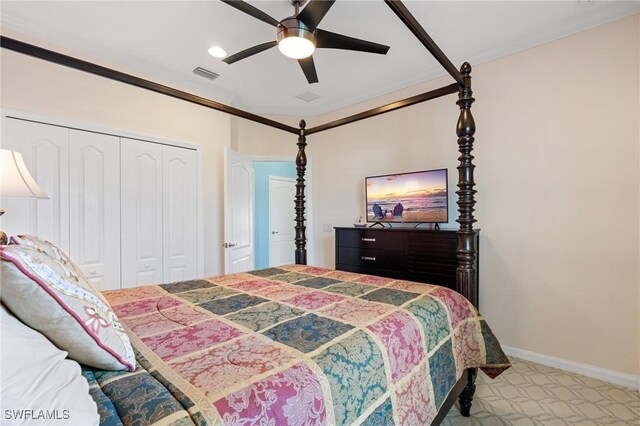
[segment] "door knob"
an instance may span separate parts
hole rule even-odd
[[[147,269],[151,266],[149,264],[145,264],[143,265],[145,269]]]
[[[95,276],[96,272],[95,270],[91,270],[90,269],[89,274],[93,276],[94,274]]]
[[[225,248],[229,248],[237,246],[237,243],[227,243],[225,242],[222,246]]]
[[[276,231],[273,231],[270,233],[274,234],[278,234],[280,232]]]

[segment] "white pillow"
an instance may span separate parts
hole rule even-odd
[[[79,364],[72,360],[66,358],[67,353],[60,350],[41,334],[25,325],[10,313],[4,305],[0,305],[1,346],[0,351],[0,425],[98,425],[100,421],[96,404],[90,395],[88,381],[82,376]]]

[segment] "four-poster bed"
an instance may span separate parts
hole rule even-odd
[[[176,379],[168,385],[191,390],[199,379],[195,376],[189,385],[183,378],[174,377],[174,372],[167,365],[177,365],[172,360],[174,356],[181,357],[186,355],[178,349],[166,349],[158,339],[147,336],[149,332],[135,319],[139,312],[131,309],[149,309],[147,301],[153,299],[159,312],[147,313],[150,317],[159,313],[164,319],[170,309],[184,309],[181,318],[197,316],[201,322],[205,312],[216,316],[208,322],[216,322],[215,328],[231,327],[230,317],[245,327],[226,333],[249,333],[247,318],[240,318],[243,311],[250,311],[254,305],[271,301],[277,305],[283,300],[288,303],[287,312],[307,318],[313,317],[326,322],[326,317],[315,315],[335,315],[323,310],[322,304],[312,305],[318,301],[302,301],[295,299],[298,295],[286,294],[289,299],[280,298],[278,292],[293,284],[322,290],[305,294],[316,293],[330,304],[340,304],[346,293],[344,285],[352,285],[347,291],[362,291],[348,295],[353,298],[360,294],[356,302],[361,303],[362,298],[375,302],[384,300],[400,313],[414,304],[403,303],[401,309],[398,301],[390,301],[389,296],[384,296],[384,291],[400,291],[399,296],[425,301],[428,293],[439,294],[432,299],[443,305],[457,306],[444,316],[452,319],[449,342],[467,339],[454,334],[459,332],[453,318],[459,315],[459,306],[466,306],[449,293],[441,294],[431,286],[426,285],[423,290],[417,290],[416,284],[383,279],[376,277],[340,275],[340,271],[331,272],[322,268],[304,267],[307,263],[305,215],[305,184],[307,136],[457,92],[460,112],[457,124],[458,148],[460,152],[458,170],[458,216],[456,288],[473,306],[478,307],[478,279],[476,265],[477,253],[474,211],[475,203],[473,148],[475,125],[471,110],[474,100],[471,87],[471,66],[465,62],[459,71],[451,62],[401,2],[394,0],[384,1],[406,26],[455,80],[453,84],[357,114],[307,129],[305,121],[301,120],[297,129],[290,126],[203,98],[78,59],[5,37],[1,39],[2,47],[53,62],[184,100],[227,113],[298,135],[296,163],[297,173],[295,201],[295,265],[288,268],[252,272],[253,275],[243,274],[151,287],[147,290],[127,290],[107,293],[107,298],[132,334],[134,342],[141,355],[138,360],[142,367],[147,368],[147,364],[159,363],[163,367],[153,367],[157,370],[151,375],[164,384],[163,379]],[[470,362],[459,374],[460,378],[448,384],[447,392],[436,396],[436,411],[430,421],[439,424],[458,398],[462,415],[468,416],[475,389],[475,380],[478,367],[488,367],[487,371],[493,375],[508,367],[508,362],[484,321],[474,309],[464,307],[466,314],[455,320],[462,324],[464,320],[477,325],[476,335],[484,336],[484,342],[470,344],[484,347],[484,357]],[[225,423],[223,412],[230,408],[219,400],[214,403],[218,413],[211,414],[205,410],[197,413],[205,418],[216,417]],[[220,293],[236,301],[234,307],[219,304]],[[100,382],[99,373],[87,370],[86,375],[89,381]],[[348,321],[348,325],[337,325],[345,327],[345,333],[360,324]],[[325,285],[330,289],[335,287],[338,297],[323,291]],[[280,330],[272,337],[268,328],[263,333],[274,339],[279,338]],[[462,348],[456,347],[456,356],[463,358]],[[357,330],[374,330],[375,323]],[[146,321],[144,327],[160,327]],[[394,404],[399,403],[400,393],[394,397]],[[395,363],[394,358],[390,355],[386,363]],[[183,366],[187,376],[194,372]],[[308,315],[296,308],[309,309]],[[252,332],[263,330],[257,324]],[[324,365],[317,359],[321,354],[314,358],[319,365]],[[346,279],[359,282],[342,282]],[[292,346],[282,339],[279,344],[283,343]],[[373,285],[384,287],[376,290]],[[308,349],[312,353],[319,348]],[[200,364],[208,360],[199,359]],[[437,365],[431,365],[430,369],[435,369]],[[192,419],[196,415],[190,410]],[[215,290],[215,297],[209,294]],[[210,299],[203,299],[206,293]],[[418,311],[410,311],[417,316]],[[375,293],[379,299],[372,298]],[[324,391],[327,385],[323,381]],[[332,387],[332,393],[338,388]],[[212,393],[219,396],[219,391]]]

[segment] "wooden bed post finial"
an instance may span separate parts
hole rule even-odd
[[[296,185],[295,208],[296,215],[295,236],[296,251],[295,252],[295,264],[307,265],[306,237],[305,233],[306,229],[305,222],[305,174],[307,162],[306,152],[305,154],[306,140],[305,130],[306,124],[305,120],[300,120],[299,125],[298,152],[296,159],[297,178]]]
[[[478,307],[478,290],[476,233],[473,229],[475,204],[475,189],[473,155],[472,156],[475,130],[475,122],[470,108],[475,100],[472,95],[471,82],[471,65],[466,62],[460,68],[464,83],[459,87],[459,98],[456,103],[460,108],[460,113],[457,125],[458,147],[460,152],[458,170],[458,202],[459,217],[457,221],[459,224],[457,254],[458,261],[457,272],[457,291],[469,299],[474,306]]]

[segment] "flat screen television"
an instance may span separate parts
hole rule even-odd
[[[366,190],[367,222],[416,223],[448,223],[448,180],[447,169],[432,170],[379,176],[366,177]]]

